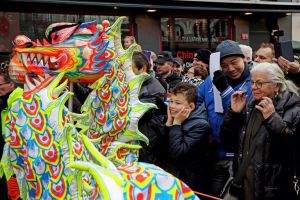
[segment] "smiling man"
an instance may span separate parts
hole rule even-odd
[[[270,63],[274,62],[273,60],[275,57],[275,52],[274,45],[271,43],[262,43],[260,47],[257,51],[255,55],[255,62],[259,63],[266,62]]]
[[[155,62],[157,65],[157,77],[156,77],[164,87],[168,93],[169,92],[170,92],[172,88],[176,86],[177,83],[181,82],[182,78],[178,74],[174,72],[173,67],[174,63],[174,59],[171,52],[167,51],[163,51],[162,53],[158,55],[158,57],[155,61]]]
[[[207,109],[212,135],[212,144],[214,151],[214,166],[212,174],[212,194],[219,195],[221,190],[232,171],[231,169],[233,153],[233,149],[226,149],[222,146],[220,136],[220,127],[223,121],[224,115],[230,104],[230,98],[234,91],[241,90],[245,90],[248,96],[251,96],[250,83],[250,76],[249,67],[243,60],[244,56],[237,42],[230,40],[226,40],[217,46],[216,51],[220,53],[220,58],[221,70],[217,70],[214,74],[213,81],[210,75],[208,76],[198,89],[198,103],[204,103]],[[214,84],[220,92],[224,113],[219,113],[215,112],[214,95],[212,88]]]

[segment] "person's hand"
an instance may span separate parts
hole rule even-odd
[[[213,83],[216,87],[221,93],[229,86],[227,79],[223,73],[220,71],[222,70],[218,70],[214,72]]]
[[[292,73],[296,73],[300,72],[300,64],[296,61],[291,62],[284,58],[285,57],[280,56],[277,60],[277,62],[279,66],[283,71],[285,74]]]
[[[275,112],[275,108],[271,99],[272,98],[267,97],[263,97],[263,99],[254,107],[257,109],[260,111],[261,111],[262,115],[263,115],[264,119],[267,119],[271,114]]]
[[[174,119],[171,115],[170,109],[170,105],[168,105],[167,108],[167,119],[166,126],[172,126],[173,124]]]
[[[242,111],[246,104],[247,98],[246,91],[242,90],[237,90],[239,91],[234,92],[231,97],[231,108],[233,112],[240,113]]]
[[[173,125],[177,124],[178,125],[182,124],[182,122],[188,118],[191,112],[191,109],[187,108],[189,109],[185,108],[183,108],[180,110],[181,111],[177,113],[174,118]]]

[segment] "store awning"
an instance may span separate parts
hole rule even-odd
[[[108,9],[106,10],[121,9],[130,10],[135,12],[142,11],[146,9],[156,9],[159,11],[195,11],[218,12],[241,12],[264,13],[295,13],[300,11],[300,2],[293,2],[247,1],[240,1],[234,0],[228,1],[210,0],[212,1],[204,0],[141,0],[137,1],[129,0],[116,1],[82,0],[2,0],[0,10],[6,10],[17,9],[22,6],[22,9],[30,9],[31,7],[38,8],[43,12],[48,9],[52,10],[56,7],[62,7],[75,8],[82,7],[93,9]]]

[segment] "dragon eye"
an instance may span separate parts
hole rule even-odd
[[[73,34],[80,24],[74,23],[56,23],[49,26],[46,31],[46,37],[51,44],[57,44],[62,42],[66,40]]]
[[[52,33],[51,36],[52,40],[57,40],[58,36],[56,32],[54,33]]]

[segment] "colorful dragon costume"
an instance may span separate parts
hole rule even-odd
[[[46,38],[41,45],[40,41],[35,42],[23,35],[17,36],[14,41],[15,46],[9,69],[10,77],[16,81],[24,84],[24,91],[18,88],[10,96],[8,102],[8,108],[2,112],[2,123],[3,136],[6,142],[1,162],[0,175],[4,173],[8,179],[15,173],[23,199],[194,199],[198,199],[190,188],[179,180],[156,166],[136,161],[139,147],[138,141],[148,142],[147,138],[138,131],[137,124],[140,117],[149,109],[155,105],[141,103],[138,98],[139,91],[146,74],[137,76],[133,74],[131,67],[131,57],[135,48],[134,44],[126,51],[122,48],[120,27],[124,17],[120,17],[111,27],[106,20],[100,26],[95,22],[77,24],[73,23],[58,23],[50,25],[46,31]],[[65,107],[66,100],[73,94],[65,89],[69,81],[74,82],[87,82],[92,83],[92,90],[82,108],[82,114],[74,114]]]

